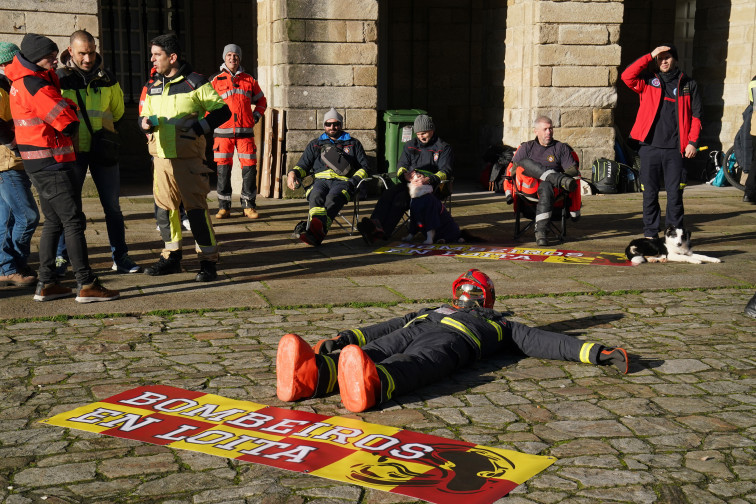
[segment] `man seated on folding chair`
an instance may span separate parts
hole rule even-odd
[[[575,177],[580,177],[578,157],[569,145],[553,139],[553,122],[548,116],[539,116],[534,123],[535,139],[522,143],[516,152],[508,169],[508,175],[504,184],[506,203],[517,205],[516,198],[518,192],[532,199],[537,199],[535,214],[535,234],[537,245],[548,246],[547,233],[556,199],[565,191],[569,194],[569,209],[572,219],[576,221],[580,217],[581,197],[579,184]]]
[[[343,117],[332,107],[324,116],[324,133],[309,143],[295,167],[287,173],[287,186],[293,190],[299,187],[303,178],[309,174],[314,174],[314,183],[307,189],[306,194],[309,204],[308,220],[299,222],[296,226],[294,232],[303,242],[313,246],[319,246],[327,234],[332,222],[336,218],[343,206],[353,198],[359,182],[368,176],[368,161],[361,142],[342,130]]]
[[[439,197],[437,188],[452,179],[453,155],[452,147],[437,136],[432,118],[427,115],[418,115],[415,120],[413,126],[416,137],[405,144],[398,162],[397,178],[399,182],[386,190],[379,198],[370,218],[363,218],[357,227],[367,244],[371,244],[379,239],[389,239],[404,215],[410,208],[411,197],[408,187],[413,178],[413,172],[418,171],[422,176],[422,184],[431,185]]]

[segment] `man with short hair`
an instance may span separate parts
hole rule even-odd
[[[636,119],[630,134],[631,138],[640,142],[639,154],[641,163],[640,180],[643,193],[643,225],[645,238],[656,238],[660,229],[661,213],[658,195],[663,182],[667,199],[665,218],[666,226],[682,227],[684,214],[683,191],[687,183],[687,174],[682,158],[692,159],[696,155],[701,128],[702,100],[696,82],[677,67],[678,55],[675,46],[671,44],[663,44],[634,62],[622,73],[621,78],[629,88],[639,95],[640,104]]]
[[[10,81],[5,77],[4,69],[20,50],[16,45],[8,42],[0,42],[0,285],[31,286],[37,282],[37,276],[28,265],[31,239],[39,222],[39,212],[31,190],[31,182],[23,167],[23,163],[15,138],[15,130],[10,109]]]
[[[204,76],[193,72],[189,63],[183,61],[177,37],[171,33],[155,37],[151,42],[151,60],[156,70],[154,80],[148,87],[138,124],[145,133],[149,133],[148,150],[153,157],[154,169],[153,193],[158,209],[156,213],[164,246],[157,263],[145,269],[145,273],[152,276],[171,274],[181,272],[182,236],[179,208],[182,200],[186,209],[200,262],[200,270],[194,279],[199,282],[217,280],[218,245],[208,214],[207,195],[210,190],[208,174],[212,171],[205,165],[205,135],[225,122],[231,115],[229,108]]]
[[[405,144],[398,163],[396,176],[399,182],[381,194],[370,217],[363,218],[357,227],[367,244],[371,244],[379,239],[389,239],[404,215],[410,208],[411,198],[408,185],[414,180],[424,185],[430,185],[435,191],[443,181],[449,181],[452,176],[454,160],[453,149],[450,145],[438,137],[433,119],[424,113],[415,118],[413,125],[415,138]],[[419,173],[419,179],[415,172]]]
[[[313,246],[319,246],[327,234],[331,224],[343,206],[354,197],[358,183],[368,175],[368,161],[361,142],[342,129],[343,116],[332,108],[325,114],[323,124],[325,132],[308,144],[296,166],[287,173],[287,186],[293,190],[300,186],[302,178],[308,175],[314,175],[315,180],[306,193],[310,208],[308,221],[302,221],[297,224],[294,232],[303,242]]]
[[[129,256],[125,236],[125,224],[119,201],[120,193],[120,172],[117,160],[113,163],[98,159],[96,144],[100,130],[115,132],[124,112],[123,92],[114,74],[105,69],[102,57],[97,53],[95,38],[85,30],[77,30],[70,37],[69,46],[61,55],[61,62],[64,66],[56,71],[61,82],[62,95],[79,105],[80,126],[75,144],[76,160],[73,166],[73,173],[80,188],[83,186],[88,169],[96,187],[105,215],[105,220],[113,261],[112,270],[122,273],[136,273],[142,270]],[[58,274],[64,269],[66,257],[64,236],[58,246],[56,264],[60,264]],[[112,159],[117,159],[119,145],[111,145]]]
[[[257,81],[241,67],[242,51],[237,44],[227,44],[223,51],[224,62],[217,73],[210,78],[211,84],[230,108],[232,115],[230,119],[214,130],[214,141],[213,150],[218,176],[217,187],[219,210],[215,218],[222,219],[230,216],[232,190],[231,185],[231,173],[234,149],[236,148],[242,169],[241,203],[245,217],[256,220],[259,216],[256,207],[256,150],[253,127],[264,115],[267,105],[267,101]]]
[[[49,38],[28,32],[23,38],[20,52],[6,68],[6,75],[12,82],[11,93],[11,111],[16,129],[16,141],[27,173],[38,192],[45,220],[39,246],[39,280],[34,298],[37,301],[46,301],[71,295],[71,289],[60,285],[55,272],[56,249],[60,235],[64,232],[77,284],[77,302],[109,301],[119,297],[119,293],[104,288],[89,266],[86,241],[84,231],[86,222],[82,207],[80,187],[76,182],[72,170],[75,154],[71,138],[76,134],[79,126],[75,104],[61,95],[59,80],[56,73],[58,46]]]
[[[538,198],[535,214],[535,235],[537,246],[548,246],[547,232],[556,198],[560,191],[568,191],[570,199],[569,211],[573,220],[579,219],[582,202],[579,185],[575,177],[580,177],[578,157],[569,145],[553,139],[553,122],[548,116],[539,116],[534,122],[534,131],[536,138],[520,145],[507,169],[508,178],[504,182],[505,197],[507,204],[513,204],[513,191],[519,191]]]

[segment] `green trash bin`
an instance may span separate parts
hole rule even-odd
[[[396,110],[387,110],[384,114],[383,118],[386,124],[385,143],[385,160],[387,164],[387,172],[396,182],[396,173],[398,169],[398,161],[403,149],[405,143],[411,140],[414,135],[413,124],[416,117],[423,114],[427,114],[426,111],[418,109],[398,109]]]

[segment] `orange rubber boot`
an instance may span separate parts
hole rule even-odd
[[[381,389],[380,379],[375,364],[358,345],[348,345],[341,351],[338,362],[338,382],[342,401],[346,409],[352,412],[362,412],[377,404]]]
[[[286,334],[281,339],[278,346],[276,360],[277,395],[280,400],[288,402],[303,398],[313,397],[317,385],[318,377],[315,355],[310,346],[300,336],[293,334]]]

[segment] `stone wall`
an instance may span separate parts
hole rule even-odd
[[[261,83],[269,99],[269,107],[285,108],[287,112],[286,132],[287,169],[295,164],[308,142],[323,132],[323,116],[332,105],[344,116],[344,128],[361,142],[374,163],[376,147],[377,107],[377,34],[378,0],[353,0],[347,7],[343,4],[326,0],[258,0],[258,66]]]
[[[60,0],[53,2],[44,2],[37,0],[15,0],[6,2],[0,2],[0,40],[12,42],[20,46],[21,41],[26,33],[36,33],[49,37],[58,45],[61,52],[68,47],[68,41],[72,32],[81,29],[88,30],[94,37],[99,37],[98,6],[96,0]]]
[[[621,51],[618,42],[623,13],[622,1],[596,1],[570,2],[523,0],[510,0],[507,12],[505,89],[504,98],[504,142],[513,145],[533,137],[532,122],[541,113],[552,118],[556,129],[555,138],[570,144],[579,154],[584,171],[597,157],[613,157],[614,131],[613,120],[617,97],[616,88]]]

